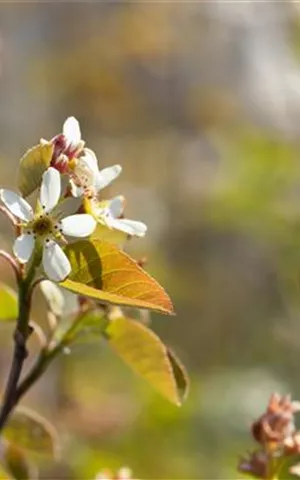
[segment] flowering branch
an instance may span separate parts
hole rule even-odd
[[[184,369],[180,363],[162,343],[159,338],[149,332],[146,326],[127,318],[118,309],[118,319],[109,314],[109,305],[147,309],[169,314],[173,314],[173,304],[164,289],[149,275],[143,270],[143,262],[139,264],[123,252],[123,244],[130,236],[144,237],[148,228],[143,222],[124,218],[124,198],[120,195],[108,200],[102,199],[102,190],[118,177],[122,169],[120,165],[115,165],[99,170],[97,158],[93,151],[85,147],[78,121],[73,117],[69,117],[64,124],[62,134],[57,135],[49,141],[42,139],[39,144],[28,150],[21,159],[18,171],[18,193],[0,187],[1,212],[5,214],[14,228],[15,237],[12,248],[13,256],[0,249],[0,256],[10,263],[16,275],[18,291],[18,310],[16,296],[8,288],[6,294],[7,302],[0,302],[0,318],[17,318],[14,334],[14,348],[12,361],[0,411],[0,434],[6,425],[19,401],[45,372],[52,361],[83,333],[94,331],[101,334],[112,346],[131,337],[137,345],[142,338],[147,364],[152,367],[145,372],[137,362],[135,356],[129,362],[133,368],[144,376],[167,398],[176,405],[180,405],[187,391],[188,383]],[[42,280],[41,289],[47,302],[48,327],[46,331],[30,319],[33,293]],[[41,346],[36,360],[25,376],[21,378],[23,367],[28,355],[27,344],[31,333],[36,334]],[[78,295],[78,308],[74,315],[67,319],[67,324],[60,323],[66,310],[63,296],[59,288],[64,288]],[[35,208],[27,201],[27,197],[38,189]],[[143,317],[144,324],[148,323],[148,317]],[[156,372],[154,381],[151,371]],[[125,478],[120,472],[118,479]]]

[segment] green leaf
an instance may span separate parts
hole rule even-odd
[[[0,321],[9,321],[11,320],[15,321],[17,317],[18,313],[18,303],[17,296],[16,292],[6,285],[0,282]]]
[[[24,451],[14,444],[9,442],[4,446],[4,450],[3,455],[5,462],[9,471],[12,475],[15,480],[32,480],[37,479],[37,469],[26,457]],[[0,476],[1,480],[2,480],[2,476]],[[3,477],[4,480],[7,477]]]
[[[183,384],[188,382],[183,382],[182,368],[174,358],[172,354],[170,360],[170,354],[167,348],[161,341],[158,336],[149,329],[137,321],[123,317],[121,317],[112,321],[106,330],[105,335],[109,343],[116,353],[137,373],[147,380],[153,387],[173,404],[180,406],[185,395],[182,394]],[[174,362],[176,365],[174,373]]]
[[[101,335],[105,330],[108,324],[107,316],[100,310],[96,309],[80,315],[78,318],[70,317],[60,322],[55,332],[54,336],[54,340],[59,343],[63,343],[64,345],[68,345],[76,340],[81,336],[86,336],[90,334],[95,335]]]
[[[27,408],[22,407],[15,411],[4,430],[3,435],[5,439],[13,443],[22,449],[34,451],[36,453],[44,455],[50,455],[55,458],[59,449],[58,435],[52,424],[47,420],[35,412]]]
[[[174,378],[176,382],[178,393],[181,399],[181,402],[185,401],[188,395],[189,391],[189,378],[186,370],[184,366],[179,359],[175,353],[168,346],[167,350],[167,354],[173,371]]]
[[[68,279],[61,283],[61,286],[75,293],[96,299],[103,303],[114,304],[154,310],[162,313],[169,314],[173,313],[173,307],[170,299],[162,287],[133,260],[126,254],[115,246],[99,240],[95,239],[91,241],[80,241],[73,244],[69,244],[64,250],[70,260],[72,271]]]
[[[104,241],[111,244],[115,245],[120,246],[124,245],[129,236],[129,235],[125,233],[118,230],[112,229],[102,224],[98,223],[94,232],[91,237],[91,240],[97,240]]]
[[[9,475],[5,468],[1,463],[0,466],[0,479],[3,480],[11,480],[14,478],[10,475]]]
[[[87,312],[83,315],[76,321],[67,335],[67,339],[70,340],[77,339],[79,336],[91,334],[95,335],[101,335],[105,330],[107,326],[109,321],[106,315],[102,311],[98,310],[92,310],[94,311]]]
[[[18,188],[23,196],[27,196],[40,186],[43,173],[50,165],[53,152],[53,143],[44,141],[33,147],[25,153],[23,157],[21,158],[18,173]]]

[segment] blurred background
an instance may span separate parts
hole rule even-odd
[[[0,8],[0,152],[1,185],[14,187],[18,161],[24,151],[43,137],[49,139],[62,130],[63,121],[72,114],[79,119],[83,137],[96,152],[101,166],[122,163],[124,173],[109,189],[107,195],[125,194],[127,201],[126,217],[145,221],[150,229],[145,239],[131,241],[127,249],[136,259],[146,255],[149,261],[148,270],[165,286],[173,300],[178,316],[171,318],[153,315],[153,329],[177,352],[191,375],[191,394],[181,410],[169,404],[126,367],[100,340],[79,345],[53,365],[44,378],[24,400],[24,404],[33,406],[54,424],[60,434],[62,454],[58,462],[38,458],[41,478],[92,480],[102,469],[129,465],[138,479],[232,479],[242,477],[235,471],[239,456],[254,446],[249,433],[250,422],[263,412],[271,392],[290,393],[300,400],[300,248],[300,4],[288,2],[201,2],[109,1],[81,3],[1,3]],[[4,381],[10,359],[12,326],[1,326],[0,373]],[[0,218],[1,246],[11,249],[11,236],[6,219]],[[38,294],[35,319],[42,322],[45,305]],[[2,277],[13,286],[13,277],[1,261]]]

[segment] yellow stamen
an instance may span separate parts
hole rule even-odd
[[[77,159],[75,158],[73,158],[69,160],[68,166],[70,170],[74,171],[75,168],[77,163]]]

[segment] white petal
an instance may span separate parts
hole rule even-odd
[[[44,270],[49,279],[55,282],[59,282],[64,280],[70,274],[71,270],[71,266],[69,261],[67,257],[61,248],[57,243],[52,240],[47,241],[49,242],[44,241],[43,256],[42,262]]]
[[[82,203],[82,202],[81,198],[67,197],[67,198],[60,202],[55,208],[52,212],[52,214],[56,219],[60,219],[67,216],[74,214],[78,211]]]
[[[67,140],[71,146],[76,147],[80,141],[81,139],[81,133],[79,123],[75,117],[71,116],[72,117],[68,117],[63,126],[63,133],[67,139]]]
[[[99,170],[98,166],[98,162],[97,158],[95,154],[91,149],[87,148],[85,148],[84,151],[84,155],[81,157],[80,157],[79,161],[82,161],[85,165],[88,168],[92,171],[94,175],[97,175]]]
[[[97,191],[101,190],[107,186],[121,174],[122,168],[120,165],[115,165],[111,167],[108,167],[98,172],[95,183],[95,187]]]
[[[43,176],[40,194],[40,202],[45,212],[50,212],[57,204],[59,200],[61,191],[61,183],[60,174],[57,170],[50,166],[43,175]]]
[[[123,196],[117,196],[110,200],[109,203],[108,207],[111,214],[114,218],[119,218],[122,214],[123,213],[125,200]]]
[[[84,192],[84,188],[76,185],[73,180],[70,180],[70,185],[71,195],[74,197],[80,197],[82,196]]]
[[[96,226],[96,221],[91,215],[87,214],[78,214],[74,215],[64,218],[61,222],[61,227],[65,235],[77,237],[86,237],[92,234]]]
[[[34,247],[35,242],[34,238],[32,234],[27,234],[25,233],[16,238],[13,248],[14,255],[16,256],[21,263],[27,263],[30,258],[32,254]]]
[[[141,237],[145,236],[147,230],[147,226],[144,223],[137,221],[125,219],[117,219],[110,217],[106,220],[108,225],[109,226],[113,228],[114,228],[130,235],[135,236]]]
[[[0,197],[2,201],[12,214],[24,221],[29,221],[33,219],[33,211],[31,207],[26,200],[25,200],[19,195],[11,191],[4,189],[0,189]]]

